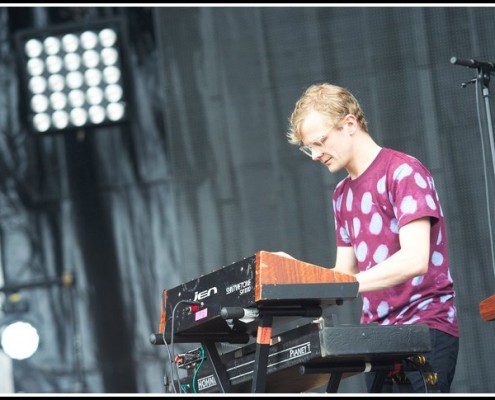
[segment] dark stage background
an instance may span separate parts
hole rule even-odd
[[[451,270],[456,286],[456,298],[462,339],[453,392],[494,392],[495,323],[482,321],[478,303],[495,292],[489,215],[493,212],[493,175],[486,128],[481,138],[477,114],[476,85],[460,86],[476,76],[476,70],[450,64],[451,56],[494,62],[495,9],[486,7],[99,7],[0,7],[0,245],[4,284],[17,284],[50,278],[69,271],[76,277],[72,290],[57,285],[23,291],[31,306],[29,314],[41,327],[41,347],[31,359],[11,363],[15,392],[162,393],[168,358],[164,346],[151,346],[148,336],[158,329],[162,291],[263,250],[287,252],[304,261],[331,268],[335,256],[331,191],[343,175],[330,175],[319,163],[312,163],[285,139],[285,133],[294,103],[308,85],[325,80],[348,87],[362,103],[373,136],[380,144],[413,154],[433,172],[449,230]],[[21,108],[21,87],[13,42],[17,31],[69,22],[81,22],[120,15],[127,20],[129,45],[124,54],[131,69],[132,117],[126,125],[87,130],[83,136],[72,134],[35,137],[28,132]],[[358,321],[360,305],[357,299],[332,310],[343,324]],[[341,392],[364,392],[362,374],[342,381]],[[488,183],[489,205],[486,198],[485,177]],[[10,373],[7,369],[0,372],[3,380]],[[482,123],[484,108],[478,97]]]

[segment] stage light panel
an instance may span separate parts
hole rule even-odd
[[[21,80],[24,86],[26,116],[28,125],[31,131],[37,134],[41,134],[119,123],[127,120],[128,102],[129,95],[126,89],[124,56],[125,40],[125,24],[119,19],[93,21],[77,27],[73,24],[18,32],[16,38],[17,49],[22,75]]]

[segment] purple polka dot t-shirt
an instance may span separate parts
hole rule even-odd
[[[361,176],[352,181],[348,175],[336,186],[333,198],[337,246],[352,246],[358,263],[359,270],[364,271],[383,261],[400,249],[399,236],[399,229],[409,222],[427,216],[431,217],[430,255],[428,272],[424,275],[418,276],[392,288],[362,294],[363,305],[361,323],[366,324],[373,322],[385,325],[426,323],[430,328],[434,328],[459,337],[454,299],[455,295],[449,268],[446,231],[443,214],[432,176],[426,168],[416,159],[406,154],[383,147],[378,156]]]

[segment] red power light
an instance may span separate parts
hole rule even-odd
[[[193,304],[191,305],[190,306],[190,310],[192,313],[196,313],[199,309],[199,305]]]

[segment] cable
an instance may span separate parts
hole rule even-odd
[[[170,368],[172,383],[173,390],[176,395],[177,393],[177,391],[174,382],[174,374],[173,361],[170,349],[168,343],[164,340],[168,354],[169,358]]]
[[[198,366],[197,366],[192,379],[192,384],[193,392],[196,393],[197,393],[196,382],[199,371],[205,359],[205,352],[203,346],[200,347],[201,351],[201,360]]]
[[[174,380],[174,376],[173,361],[171,351],[165,337],[165,328],[162,334],[164,344],[165,343],[168,354],[170,367],[170,373],[172,381],[172,385],[174,393],[177,394],[177,391],[175,387]],[[162,309],[164,313],[166,309],[166,302],[164,296],[162,296]]]
[[[182,392],[187,393],[187,390],[186,390],[188,386],[187,385],[186,383],[182,384],[181,385]]]
[[[414,365],[419,373],[422,379],[425,393],[429,393],[427,381],[424,374],[423,370],[420,365],[420,364],[411,359],[408,359],[408,361]]]
[[[200,305],[201,303],[196,301],[188,300],[180,300],[180,301],[176,303],[173,309],[171,319],[172,317],[171,334],[171,351],[173,355],[174,353],[174,331],[175,313],[178,306],[185,303],[187,304],[191,304]],[[180,384],[180,378],[179,371],[177,365],[177,363],[173,359],[172,370],[175,368],[175,370],[177,377],[177,381],[179,386],[182,390],[182,392],[187,393],[184,389]],[[174,381],[173,375],[172,373],[172,378]],[[175,389],[175,384],[174,387]]]
[[[173,366],[173,362],[171,352],[168,344],[165,337],[165,330],[164,328],[162,335],[163,341],[165,344],[168,353],[170,368],[171,377],[172,381],[172,385],[174,393],[177,394],[177,391],[175,387],[174,381]],[[166,303],[165,298],[166,297],[162,296],[162,312],[165,312],[166,308]],[[163,378],[166,378],[167,373],[165,371],[165,377]]]

